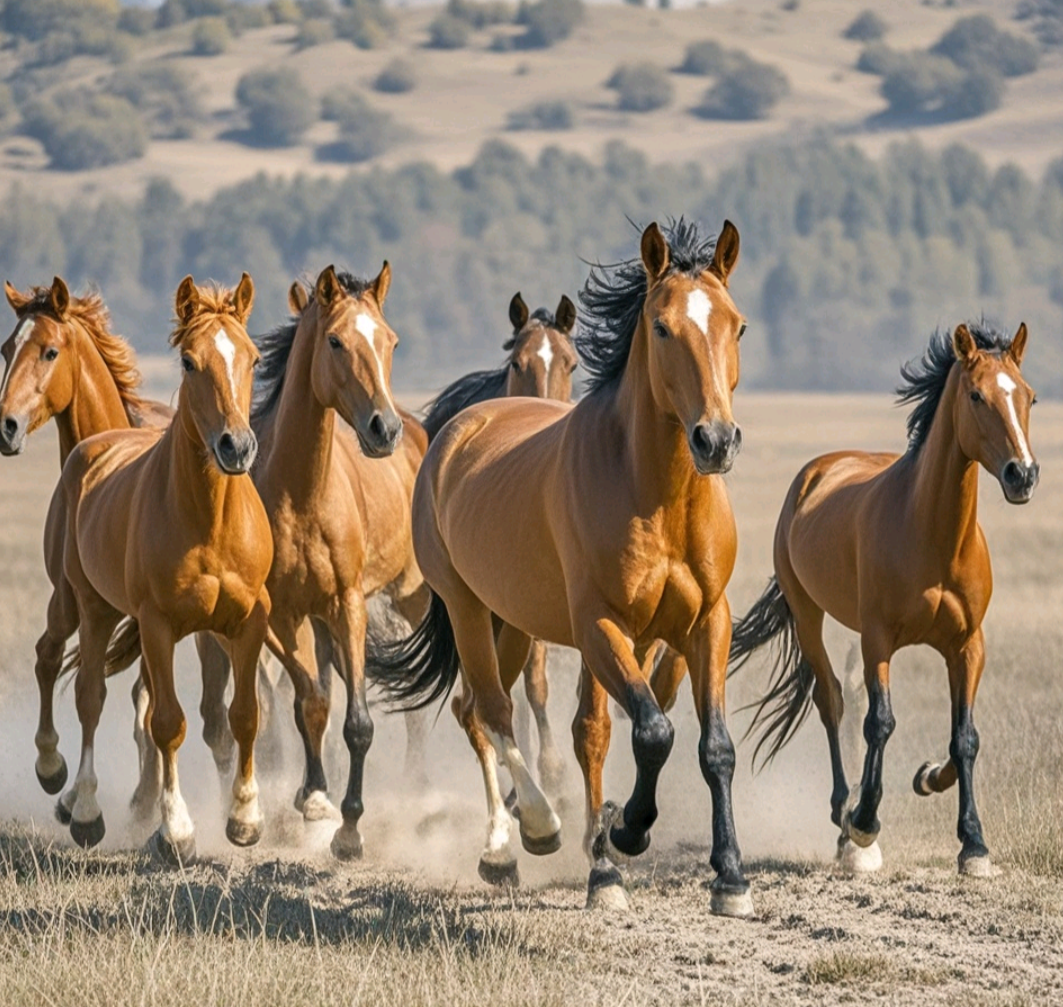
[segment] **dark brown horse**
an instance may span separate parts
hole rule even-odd
[[[731,801],[734,749],[725,723],[724,692],[732,623],[725,591],[734,563],[738,539],[724,479],[741,445],[731,403],[739,377],[738,341],[745,324],[726,286],[740,251],[737,230],[728,221],[715,244],[682,220],[663,233],[655,223],[642,232],[641,258],[592,274],[582,294],[585,327],[576,344],[591,379],[589,392],[575,407],[536,398],[497,399],[465,409],[437,436],[426,455],[414,492],[414,537],[418,562],[433,593],[427,617],[409,641],[382,650],[373,660],[403,702],[425,704],[449,692],[461,671],[476,716],[466,730],[483,728],[489,741],[482,766],[489,808],[488,842],[481,856],[481,873],[498,882],[516,876],[509,820],[497,783],[496,752],[513,776],[519,800],[521,841],[532,854],[550,853],[560,845],[560,820],[534,780],[513,736],[510,692],[534,637],[580,649],[584,663],[574,741],[586,784],[590,821],[601,813],[601,771],[609,734],[608,695],[630,715],[637,781],[619,822],[609,815],[593,844],[590,902],[624,902],[621,877],[607,855],[611,845],[627,856],[645,851],[656,816],[656,781],[672,747],[673,729],[650,688],[642,659],[655,640],[663,640],[688,658],[701,733],[698,757],[713,798],[712,911],[743,916],[753,911],[735,834]]]
[[[554,314],[542,307],[531,314],[519,291],[511,300],[508,314],[514,333],[502,346],[510,355],[499,369],[474,372],[458,379],[440,393],[426,408],[423,424],[430,441],[460,411],[476,403],[505,396],[547,398],[569,403],[572,392],[572,376],[579,359],[570,336],[576,321],[576,306],[563,294]],[[547,712],[548,686],[546,671],[547,648],[541,640],[534,640],[522,675],[527,699],[535,720],[539,739],[537,766],[540,780],[549,796],[557,796],[560,792],[564,763],[554,741]],[[461,699],[454,700],[454,713],[463,724],[468,715],[461,712]],[[477,748],[488,744],[481,731],[473,741]],[[506,802],[515,803],[515,791]]]
[[[909,447],[903,455],[842,450],[813,460],[802,468],[789,489],[777,526],[774,549],[775,577],[762,597],[736,626],[730,658],[737,669],[759,645],[778,640],[773,679],[751,725],[771,758],[784,746],[815,703],[827,732],[833,775],[831,818],[841,829],[838,857],[850,870],[874,870],[882,863],[877,843],[884,749],[895,723],[890,701],[889,664],[897,649],[927,643],[946,659],[952,710],[952,738],[945,766],[924,765],[913,780],[916,792],[925,796],[959,784],[959,872],[986,876],[992,870],[974,797],[973,772],[979,742],[972,711],[985,660],[982,624],[993,590],[989,550],[977,518],[978,467],[998,478],[1007,502],[1019,504],[1030,500],[1040,475],[1026,433],[1034,394],[1019,371],[1028,341],[1025,324],[1010,338],[985,326],[960,324],[951,337],[935,333],[921,362],[904,368],[901,401],[916,403],[908,421]],[[863,726],[867,749],[860,786],[849,795],[837,732],[843,709],[842,692],[821,638],[825,613],[860,634],[869,709]]]

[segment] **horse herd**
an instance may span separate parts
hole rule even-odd
[[[1027,433],[1033,393],[1019,372],[1028,338],[1023,325],[1011,339],[981,322],[933,336],[922,359],[903,368],[902,400],[913,403],[903,455],[837,452],[802,467],[785,498],[775,537],[775,576],[748,615],[733,624],[725,591],[736,560],[736,529],[725,481],[743,440],[732,411],[745,321],[727,286],[739,256],[739,232],[727,221],[715,241],[683,219],[643,230],[639,257],[589,272],[578,333],[573,302],[530,313],[519,293],[511,302],[506,365],[462,378],[435,399],[422,423],[396,406],[389,386],[396,336],[383,314],[391,268],[366,281],[328,266],[309,290],[297,281],[288,292],[292,320],[255,341],[246,332],[255,290],[246,272],[233,291],[180,282],[171,339],[183,369],[176,411],[139,397],[133,351],[112,332],[100,296],[72,297],[61,279],[25,294],[4,285],[18,324],[2,347],[6,368],[0,392],[0,452],[17,455],[29,434],[55,417],[63,469],[45,521],[45,560],[52,591],[35,667],[40,703],[35,772],[77,844],[95,846],[105,833],[93,757],[108,678],[141,659],[136,698],[142,764],[133,812],[160,822],[148,845],[165,862],[184,863],[195,857],[194,827],[180,791],[177,756],[187,725],[174,688],[174,644],[193,633],[202,664],[204,733],[221,771],[235,770],[226,836],[240,847],[257,843],[263,826],[253,752],[259,718],[257,668],[264,646],[291,676],[306,771],[296,802],[306,819],[337,818],[331,851],[342,859],[362,855],[363,767],[373,736],[365,683],[377,681],[397,707],[413,710],[446,696],[462,680],[452,706],[482,766],[489,820],[479,873],[491,885],[518,883],[513,823],[527,852],[548,855],[561,844],[554,806],[560,762],[546,719],[545,641],[576,648],[583,658],[573,736],[586,790],[588,905],[626,906],[619,860],[646,851],[657,812],[655,787],[674,740],[666,712],[688,673],[700,726],[699,762],[712,796],[711,909],[740,917],[753,913],[730,802],[736,753],[725,720],[725,682],[757,648],[774,640],[775,666],[751,727],[774,756],[815,704],[827,732],[833,773],[830,816],[840,830],[838,858],[848,871],[876,869],[884,747],[894,726],[889,689],[890,658],[902,646],[927,642],[946,660],[952,707],[949,759],[915,774],[917,793],[941,792],[959,783],[960,872],[992,872],[972,790],[978,739],[971,713],[985,658],[981,626],[992,587],[988,550],[976,516],[979,465],[995,476],[1012,504],[1030,500],[1039,476]],[[861,784],[849,790],[838,742],[843,696],[821,638],[825,612],[860,634],[868,701]],[[637,778],[623,809],[603,799],[602,771],[610,740],[610,696],[630,718]],[[344,681],[348,781],[338,812],[329,799],[321,748],[330,707],[330,665]],[[82,740],[77,774],[70,789],[53,717],[54,686],[73,673]],[[514,734],[511,690],[522,672],[540,736],[538,775],[531,772]],[[413,631],[401,640],[367,632],[366,598],[383,592]],[[576,363],[590,375],[585,396],[569,404]],[[507,769],[515,791],[504,799],[499,766]]]

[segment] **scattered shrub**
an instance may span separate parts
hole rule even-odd
[[[1042,44],[1047,47],[1063,46],[1063,4],[1058,0],[1022,0],[1016,11],[1016,18],[1030,21],[1034,33]]]
[[[1038,63],[1038,48],[1028,40],[999,29],[990,16],[982,14],[961,18],[931,48],[931,53],[947,57],[959,66],[970,71],[991,69],[1008,77],[1029,74],[1036,70]]]
[[[188,18],[193,19],[212,16],[223,16],[229,6],[229,0],[181,0],[182,6]]]
[[[789,93],[789,82],[785,75],[775,67],[749,60],[744,65],[720,75],[716,83],[705,94],[701,102],[694,110],[696,114],[704,118],[746,120],[766,118],[773,107]]]
[[[324,18],[307,18],[300,26],[295,39],[295,45],[298,50],[306,49],[332,41],[335,37],[335,31],[332,21]]]
[[[327,159],[348,162],[363,162],[383,153],[402,136],[389,114],[375,109],[360,95],[355,92],[347,92],[340,107],[334,109],[338,126],[338,140],[319,151],[319,155]]]
[[[397,58],[386,65],[374,80],[373,85],[377,91],[385,93],[403,93],[411,91],[417,84],[417,75],[414,65],[408,60]]]
[[[236,91],[237,100],[247,114],[252,141],[267,146],[291,146],[298,142],[302,135],[315,119],[314,102],[297,73],[289,68],[268,69],[264,68],[249,72],[239,79]]]
[[[394,26],[393,17],[385,8],[380,0],[346,0],[344,8],[332,17],[336,36],[349,40],[361,49],[374,49],[385,43]]]
[[[903,54],[897,52],[883,42],[873,42],[865,47],[858,58],[856,65],[856,69],[861,72],[879,76],[884,76],[899,66],[904,58]]]
[[[149,125],[151,136],[161,138],[185,138],[192,135],[196,124],[203,116],[203,111],[193,87],[193,78],[180,67],[169,62],[154,61],[144,63],[116,72],[105,85],[106,90],[129,101]]]
[[[575,116],[571,104],[565,101],[558,100],[539,102],[510,113],[507,127],[512,130],[565,130],[573,128]]]
[[[303,12],[295,0],[271,0],[266,8],[274,23],[281,24],[300,24],[303,19]]]
[[[231,39],[228,23],[221,17],[210,16],[201,18],[196,22],[192,35],[192,51],[195,56],[212,56],[219,55],[228,49]]]
[[[967,72],[945,57],[924,53],[910,53],[900,58],[896,66],[882,79],[881,92],[893,114],[931,116],[939,118],[964,118],[983,114],[999,106],[1005,86],[1001,75],[990,67]]]
[[[113,31],[117,26],[120,9],[118,0],[6,0],[0,12],[0,26],[4,31],[33,41],[44,40],[49,35],[56,32],[77,33],[78,29],[89,26]]]
[[[226,22],[234,35],[238,35],[245,30],[260,28],[270,25],[274,20],[268,8],[259,4],[241,3],[231,3],[227,9],[225,15]]]
[[[143,36],[148,34],[156,27],[157,13],[154,9],[135,7],[128,7],[122,9],[117,22],[118,29],[135,36]]]
[[[688,44],[683,61],[678,68],[679,72],[696,75],[709,76],[714,76],[724,71],[727,67],[728,56],[724,47],[714,40],[705,40]]]
[[[665,71],[651,63],[642,62],[631,64],[623,64],[617,67],[605,85],[618,92],[617,108],[625,111],[647,112],[666,106],[671,102],[674,94],[673,86]]]
[[[329,0],[298,0],[304,19],[328,19],[335,13],[335,5]]]
[[[460,49],[467,45],[470,33],[470,28],[467,22],[449,14],[445,13],[436,17],[429,26],[429,47],[447,50]]]
[[[367,103],[362,95],[356,90],[352,88],[338,88],[324,94],[321,104],[321,120],[338,122],[356,114],[367,107]]]
[[[147,134],[133,105],[124,98],[114,95],[71,90],[58,93],[50,98],[29,103],[24,110],[24,127],[26,132],[41,141],[49,157],[51,166],[67,170],[84,170],[122,162],[142,156],[147,146]]]
[[[503,0],[448,0],[445,10],[446,14],[464,21],[476,30],[498,25],[511,23],[515,16],[515,8]]]
[[[519,37],[518,44],[525,48],[547,48],[568,37],[584,17],[584,5],[582,0],[538,0],[531,2],[523,1],[518,11],[516,21],[525,26],[525,32]]]
[[[886,33],[888,26],[878,13],[869,9],[859,14],[846,28],[843,33],[844,38],[865,43],[880,40]]]

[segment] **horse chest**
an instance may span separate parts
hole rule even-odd
[[[192,553],[177,576],[179,589],[175,596],[174,611],[182,634],[207,629],[227,635],[233,635],[250,614],[259,597],[262,582],[256,577],[252,583],[245,576],[233,569],[216,563],[214,556]]]
[[[352,535],[349,528],[332,528],[327,524],[282,514],[274,522],[274,561],[270,576],[270,593],[275,603],[296,604],[296,598],[310,611],[316,611],[322,599],[332,599],[358,583],[364,563],[365,547],[360,535]]]

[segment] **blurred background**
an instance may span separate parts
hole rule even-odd
[[[184,273],[232,284],[246,268],[257,282],[253,331],[282,321],[289,282],[333,262],[373,276],[386,256],[396,271],[386,313],[401,339],[393,379],[398,388],[432,389],[461,371],[500,362],[509,298],[519,289],[532,307],[577,294],[591,261],[615,261],[635,254],[635,224],[686,214],[716,231],[727,216],[741,229],[742,255],[733,293],[752,323],[743,349],[744,388],[889,391],[901,361],[921,351],[931,330],[984,314],[1010,331],[1026,320],[1039,392],[1063,393],[1063,3],[1058,0],[900,0],[866,10],[852,0],[734,0],[726,3],[590,4],[577,0],[452,0],[444,6],[359,0],[176,0],[137,4],[108,0],[2,0],[0,10],[0,276],[23,288],[61,274],[71,285],[98,284],[120,331],[145,354],[163,354],[173,291]]]

